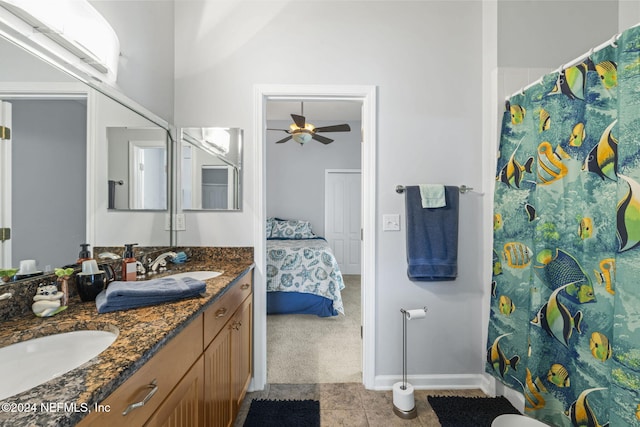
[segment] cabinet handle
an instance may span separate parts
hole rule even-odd
[[[158,390],[158,387],[156,383],[156,378],[147,387],[151,389],[147,395],[145,396],[143,400],[135,403],[130,404],[123,412],[122,415],[125,416],[132,411],[145,405],[155,394]]]
[[[250,288],[251,284],[249,283],[245,283],[240,286],[240,289],[245,290]]]
[[[215,318],[220,318],[224,317],[227,313],[227,309],[224,307],[216,311]]]

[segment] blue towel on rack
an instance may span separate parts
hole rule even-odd
[[[408,276],[412,281],[443,281],[454,280],[457,276],[458,209],[459,205],[459,187],[451,186],[445,186],[446,207],[437,208],[422,208],[420,190],[418,186],[408,186],[405,191],[406,197],[407,246]]]
[[[115,281],[109,284],[107,288],[98,294],[96,298],[96,306],[99,313],[104,313],[159,304],[196,296],[200,295],[206,291],[206,286],[205,282],[188,277],[180,278],[172,278],[168,277],[142,281]]]

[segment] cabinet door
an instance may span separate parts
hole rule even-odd
[[[251,379],[252,373],[252,312],[253,310],[251,294],[241,305],[235,315],[231,323],[233,325],[232,334],[232,380],[233,414],[235,418]]]
[[[203,346],[202,339],[203,317],[199,317],[193,321],[181,332],[171,340],[134,374],[99,404],[110,409],[110,412],[93,412],[83,419],[79,425],[83,427],[140,426],[144,425],[170,394],[175,387],[201,355]],[[132,404],[145,401],[144,405],[134,408]]]
[[[202,404],[204,392],[204,356],[201,356],[198,360],[191,368],[145,425],[145,427],[204,427],[203,406]]]
[[[204,353],[205,388],[204,397],[205,425],[208,427],[227,427],[233,424],[232,409],[231,386],[231,343],[232,323],[228,322],[219,333],[207,348]]]

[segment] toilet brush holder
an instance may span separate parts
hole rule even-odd
[[[398,382],[393,385],[393,410],[396,415],[403,419],[412,419],[417,417],[417,410],[415,404],[414,389],[412,385],[407,382],[407,320],[425,318],[427,309],[425,306],[423,309],[411,310],[407,310],[401,309],[403,325],[402,329],[403,343],[403,372],[402,381]]]

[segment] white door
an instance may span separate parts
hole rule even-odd
[[[11,121],[11,104],[0,100],[0,205],[0,268],[11,268],[12,265],[11,240],[4,240],[2,230],[11,230],[11,189],[12,185],[11,178],[11,141],[10,137]]]
[[[326,170],[325,177],[325,236],[335,255],[343,274],[361,274],[361,175],[360,170]]]
[[[164,210],[167,206],[166,196],[167,170],[166,142],[162,141],[129,141],[129,209]]]

